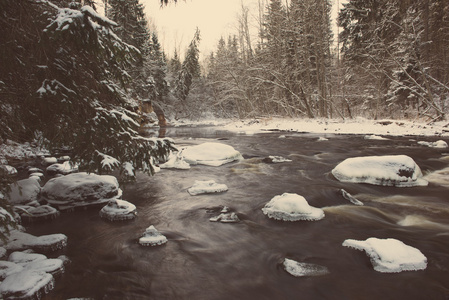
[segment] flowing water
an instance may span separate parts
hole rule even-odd
[[[235,134],[213,128],[167,129],[164,135],[173,137],[179,145],[191,145],[213,140],[230,145],[242,153],[246,160],[215,167],[197,165],[188,170],[163,170],[153,177],[140,174],[136,182],[123,187],[123,199],[134,203],[139,211],[136,220],[113,223],[100,218],[96,208],[66,213],[52,222],[34,225],[27,231],[33,234],[65,233],[68,237],[68,247],[62,251],[72,262],[47,299],[67,299],[73,297],[87,297],[97,299],[327,299],[449,299],[449,222],[448,187],[432,183],[425,187],[399,188],[337,182],[329,171],[346,158],[358,156],[405,154],[411,156],[426,174],[445,168],[449,163],[445,158],[445,150],[428,148],[417,144],[417,138],[392,136],[390,140],[367,140],[357,135],[327,135],[328,141],[318,141],[319,135],[292,133],[270,132],[252,135]],[[427,270],[387,274],[374,271],[369,259],[364,252],[341,246],[345,239],[365,240],[370,237],[395,238],[420,250],[428,259]],[[269,219],[260,210],[271,198],[285,192],[296,193],[305,197],[310,205],[325,209],[325,218],[319,221],[282,222]],[[295,278],[282,268],[284,258],[326,266],[331,273],[323,276]],[[229,187],[226,193],[192,196],[186,191],[195,180],[212,179]],[[143,247],[138,244],[138,238],[152,224],[168,238],[168,243],[158,247]],[[221,206],[227,206],[238,214],[241,223],[228,223],[210,222],[209,218],[219,214]],[[293,161],[269,165],[261,160],[269,155],[279,155]],[[354,206],[339,193],[342,188],[363,202],[364,206]]]

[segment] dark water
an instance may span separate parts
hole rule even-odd
[[[345,158],[359,156],[405,154],[411,156],[426,174],[447,167],[448,161],[442,159],[445,151],[421,146],[411,137],[392,138],[387,141],[367,140],[355,135],[328,135],[329,141],[318,141],[318,135],[271,132],[249,136],[233,134],[208,128],[193,129],[168,129],[164,135],[173,137],[180,145],[191,145],[213,140],[231,145],[244,155],[244,161],[227,164],[220,167],[194,166],[189,170],[163,170],[154,177],[139,175],[137,181],[124,187],[123,199],[134,203],[138,210],[138,218],[132,221],[112,223],[99,218],[97,209],[64,213],[60,218],[49,223],[35,225],[27,230],[34,234],[64,233],[68,236],[69,246],[62,252],[72,260],[62,278],[57,281],[55,289],[46,299],[67,299],[73,297],[90,297],[96,299],[361,299],[449,299],[449,221],[448,188],[434,184],[425,187],[397,188],[359,184],[339,183],[329,172]],[[344,239],[366,239],[370,237],[395,238],[419,249],[428,259],[427,270],[387,274],[376,272],[364,252],[342,247]],[[260,210],[271,198],[284,192],[297,193],[305,197],[312,206],[325,208],[325,219],[318,221],[282,222],[269,219]],[[284,258],[326,266],[331,273],[320,277],[296,278],[288,274],[281,265]],[[229,191],[221,194],[190,196],[186,191],[195,180],[212,179],[229,187]],[[168,243],[159,247],[142,247],[137,242],[142,232],[152,224],[168,238]],[[234,224],[215,223],[208,220],[217,214],[217,207],[225,205],[236,211],[242,222]],[[361,207],[352,205],[338,193],[342,187],[366,204]],[[262,163],[261,159],[269,155],[277,155],[289,158],[292,162],[273,164]]]

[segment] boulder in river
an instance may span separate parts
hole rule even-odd
[[[109,203],[101,209],[99,213],[100,217],[105,218],[111,221],[115,221],[128,220],[135,218],[137,214],[136,207],[135,205],[127,201],[117,199],[109,200]]]
[[[188,147],[182,150],[182,154],[186,162],[192,165],[200,164],[212,166],[220,166],[227,163],[234,161],[243,159],[243,158],[239,151],[235,150],[232,146],[220,143],[210,142]]]
[[[324,213],[322,209],[310,206],[305,198],[297,194],[289,193],[284,193],[284,194],[273,197],[265,206],[262,210],[264,214],[271,218],[278,220],[287,221],[293,221],[306,220],[310,221],[319,220],[324,218]]]
[[[377,185],[402,187],[423,186],[427,186],[428,182],[422,178],[423,176],[420,168],[411,157],[404,155],[391,155],[387,156],[372,156],[348,158],[336,166],[332,171],[332,173],[336,179],[343,182],[362,183],[367,183]]]
[[[193,186],[188,189],[188,193],[191,195],[196,195],[210,193],[217,193],[224,192],[228,190],[228,188],[226,184],[221,184],[217,183],[213,180],[196,180]]]
[[[161,245],[167,243],[167,238],[163,235],[152,225],[148,227],[139,240],[139,244],[143,246],[156,246]]]
[[[54,178],[48,181],[42,189],[41,196],[44,199],[50,204],[57,207],[61,210],[77,207],[86,206],[110,202],[108,201],[121,197],[122,192],[120,188],[117,180],[114,176],[106,175],[99,175],[91,173],[90,174],[82,172],[80,173],[75,173],[60,177]]]

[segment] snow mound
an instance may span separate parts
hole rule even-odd
[[[385,138],[381,136],[377,135],[366,135],[365,134],[364,139],[371,140],[390,140],[387,138]]]
[[[445,141],[441,140],[437,140],[439,141],[433,142],[419,141],[418,144],[434,148],[448,148],[448,144]]]
[[[291,162],[292,160],[284,158],[285,157],[279,156],[269,156],[265,158],[264,157],[263,162],[268,163],[278,163],[287,162]]]
[[[100,217],[105,218],[111,221],[129,220],[135,218],[137,214],[136,207],[135,205],[127,201],[115,199],[109,201],[109,203],[101,209],[99,213]]]
[[[53,234],[40,236],[36,236],[23,232],[16,230],[12,230],[9,237],[7,243],[3,247],[10,251],[16,251],[30,249],[41,252],[55,251],[64,248],[67,244],[67,237],[63,234]],[[0,242],[1,245],[4,242]]]
[[[52,205],[62,209],[92,205],[97,204],[106,203],[113,199],[119,198],[122,192],[115,177],[108,175],[100,175],[81,172],[51,179],[46,183],[41,192],[41,197],[48,201]]]
[[[202,144],[189,147],[182,150],[182,154],[186,162],[192,165],[201,164],[211,166],[220,166],[227,163],[238,160],[242,160],[243,158],[241,154],[231,146],[224,144],[212,142],[207,142]]]
[[[362,206],[364,205],[363,202],[360,201],[354,197],[349,193],[343,189],[340,190],[340,191],[344,199],[348,200],[349,201],[355,205]]]
[[[299,262],[289,259],[285,258],[283,264],[285,270],[290,274],[296,277],[319,276],[325,275],[330,273],[329,271],[326,267],[314,264],[304,263]]]
[[[184,170],[186,169],[190,169],[190,164],[186,162],[180,153],[176,153],[178,154],[171,154],[168,160],[168,161],[163,164],[160,165],[160,168],[163,169],[180,169]]]
[[[188,189],[189,194],[192,195],[196,195],[208,193],[217,193],[224,192],[228,190],[228,187],[224,184],[219,184],[217,183],[213,180],[207,180],[203,181],[199,180],[196,180],[193,186]]]
[[[17,182],[10,185],[11,190],[7,197],[10,203],[14,205],[37,205],[37,199],[41,189],[38,179],[34,178],[26,178],[28,179],[18,180]]]
[[[402,187],[425,186],[429,183],[423,179],[421,170],[414,160],[408,156],[404,155],[392,155],[390,156],[373,156],[349,158],[337,165],[332,171],[332,173],[336,179],[343,182],[366,183],[378,185]]]
[[[69,161],[65,161],[62,163],[56,163],[51,165],[46,168],[46,171],[48,175],[60,174],[65,175],[73,173],[78,172],[78,165],[70,163]]]
[[[47,258],[45,255],[37,253],[32,253],[16,251],[10,254],[8,260],[9,261],[24,267],[31,263],[46,260]]]
[[[269,217],[277,220],[290,221],[306,220],[310,221],[319,220],[324,218],[324,213],[322,209],[310,206],[305,198],[297,194],[288,193],[284,193],[284,194],[276,196],[262,208],[263,213]]]
[[[47,259],[31,262],[25,266],[25,270],[31,270],[48,273],[54,276],[57,276],[63,273],[64,273],[65,270],[63,261],[60,259],[48,259],[47,257]]]
[[[45,272],[33,270],[25,270],[6,277],[4,281],[0,285],[0,292],[1,296],[5,299],[40,299],[44,293],[45,295],[54,288],[54,279],[52,275]]]
[[[23,266],[21,266],[13,262],[5,261],[0,261],[0,280],[3,280],[7,277],[13,274],[20,272],[24,269]]]
[[[386,273],[396,273],[404,271],[423,270],[427,268],[427,258],[417,249],[407,245],[398,240],[390,238],[386,239],[369,238],[365,241],[363,241],[348,239],[343,242],[343,246],[365,251],[369,257],[373,266],[375,271]]]
[[[167,243],[167,238],[163,235],[152,225],[148,227],[139,240],[139,244],[143,245],[144,246],[156,246],[161,245]]]
[[[29,206],[21,208],[19,205],[19,211],[18,211],[21,217],[22,221],[31,223],[32,222],[42,221],[47,220],[51,220],[57,218],[60,214],[60,212],[56,209],[55,208],[48,205],[40,205],[42,206],[33,207]]]
[[[41,162],[42,164],[47,166],[52,164],[56,164],[58,161],[56,157],[41,157]]]

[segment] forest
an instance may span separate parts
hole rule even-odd
[[[338,16],[339,36],[333,36],[330,13],[332,4],[330,0],[272,0],[260,2],[258,37],[255,41],[249,30],[249,9],[243,5],[237,21],[238,31],[233,35],[221,38],[215,51],[207,55],[206,61],[199,62],[199,46],[202,33],[197,29],[183,57],[171,49],[162,49],[157,32],[150,30],[143,6],[138,0],[103,0],[101,12],[94,0],[0,0],[0,66],[0,81],[1,105],[0,136],[2,144],[8,140],[39,143],[50,149],[70,148],[75,160],[90,169],[102,169],[101,161],[110,156],[121,162],[130,162],[135,167],[152,173],[152,161],[170,152],[170,140],[144,137],[139,134],[143,103],[150,103],[154,111],[168,121],[176,119],[281,117],[349,119],[360,116],[373,119],[387,118],[432,121],[445,119],[449,97],[449,3],[444,0],[369,0],[351,0],[345,3]],[[171,1],[161,0],[162,6]]]

